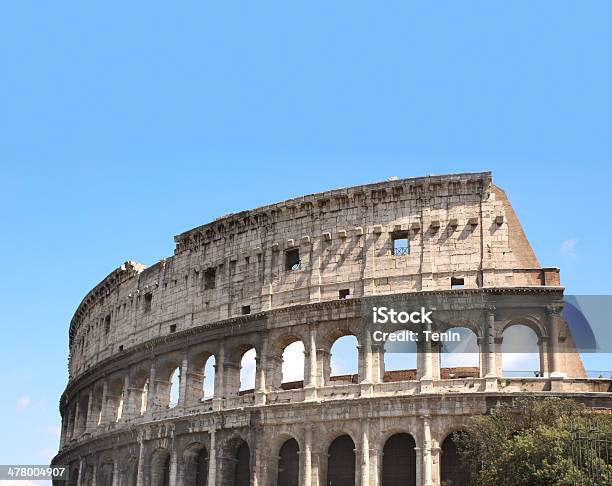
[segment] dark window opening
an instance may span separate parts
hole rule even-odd
[[[204,289],[206,290],[213,289],[215,288],[216,276],[216,269],[214,268],[208,268],[204,273]]]
[[[451,277],[451,288],[454,289],[459,289],[464,288],[464,280],[463,278],[459,278]]]
[[[393,256],[404,256],[410,254],[410,245],[408,237],[408,232],[396,232],[392,234],[393,252]]]
[[[104,330],[105,328],[105,332],[107,335],[110,331],[111,320],[111,316],[110,314],[105,317],[105,325]]]
[[[151,310],[152,304],[152,300],[153,296],[152,293],[146,293],[144,297],[144,311],[146,312],[150,312]]]
[[[119,351],[123,351],[124,347],[125,346],[121,345],[119,347]]]
[[[241,311],[242,315],[246,315],[250,314],[251,310],[251,309],[250,305],[246,305],[241,307]]]
[[[175,333],[176,331],[176,324],[173,324],[169,326],[170,333]]]
[[[301,267],[301,265],[299,253],[299,249],[290,249],[285,254],[285,269],[289,271],[299,270]]]
[[[350,297],[350,289],[340,289],[339,292],[339,299],[341,300],[346,299]]]

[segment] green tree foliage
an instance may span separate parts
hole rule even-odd
[[[608,485],[612,475],[612,466],[605,461],[605,442],[591,441],[587,448],[587,441],[580,441],[580,450],[576,431],[589,432],[591,437],[612,437],[612,415],[596,413],[571,400],[555,398],[520,398],[509,404],[502,404],[493,409],[491,414],[472,418],[465,432],[456,434],[454,438],[461,458],[472,479],[471,485],[488,486],[572,486],[578,484]]]

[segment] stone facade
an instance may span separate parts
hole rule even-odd
[[[459,484],[445,440],[473,415],[483,413],[500,401],[524,394],[572,396],[598,407],[610,407],[610,381],[588,379],[562,317],[563,295],[558,269],[540,267],[505,193],[493,184],[490,172],[396,180],[311,195],[228,216],[176,236],[175,254],[150,267],[129,261],[110,274],[83,299],[70,324],[69,383],[59,403],[63,421],[60,450],[53,463],[70,465],[70,485],[154,486],[329,485],[437,485],[449,477]],[[443,370],[437,346],[419,343],[416,370],[385,374],[383,346],[373,343],[363,315],[364,302],[381,294],[426,302],[437,309],[436,329],[442,331],[462,325],[478,336],[480,367],[470,370]],[[502,378],[501,355],[504,330],[518,323],[534,330],[541,354],[538,377]],[[331,376],[331,349],[335,341],[346,334],[358,338],[358,373],[354,376]],[[288,384],[282,381],[283,350],[298,340],[304,344],[304,381]],[[240,361],[246,351],[255,348],[257,358],[255,389],[240,392]],[[202,387],[206,361],[215,356],[214,397],[205,400]],[[170,407],[171,376],[180,369],[178,405]],[[405,242],[399,250],[393,244],[398,240]]]

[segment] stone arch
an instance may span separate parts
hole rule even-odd
[[[325,345],[322,350],[322,367],[325,385],[334,384],[342,384],[357,383],[359,380],[361,366],[360,339],[360,333],[353,330],[348,326],[333,329],[326,337],[324,341]],[[343,369],[339,366],[332,367],[334,347],[338,350],[338,346],[342,346],[341,340],[345,340],[347,344],[350,341],[355,350],[353,355],[350,359],[348,365],[352,367],[348,369]],[[343,373],[343,371],[353,371],[353,365],[355,373]],[[336,370],[332,368],[341,368]]]
[[[91,412],[92,416],[89,418],[92,428],[98,427],[101,423],[102,416],[103,396],[103,384],[100,382],[96,382],[93,387]]]
[[[245,341],[233,346],[227,354],[224,366],[224,383],[226,396],[230,397],[239,395],[241,393],[248,393],[255,390],[244,388],[247,375],[249,375],[249,384],[253,382],[253,389],[256,377],[259,352],[257,347],[249,341]],[[243,357],[250,352],[249,362],[243,364]],[[252,356],[253,352],[254,349],[255,356]]]
[[[457,431],[447,435],[441,444],[440,451],[441,455],[440,462],[440,477],[443,484],[450,486],[468,486],[470,480],[470,476],[468,471],[463,466],[454,438],[454,433],[466,433],[462,431]]]
[[[382,376],[384,382],[396,381],[415,380],[417,376],[417,370],[418,362],[417,358],[418,354],[417,346],[415,342],[400,342],[387,339],[381,347],[383,352],[382,363]],[[397,336],[403,329],[397,329],[390,332]],[[407,333],[410,329],[406,328]]]
[[[97,466],[97,471],[96,486],[112,486],[114,478],[114,464],[112,459],[106,458],[102,458],[98,467]]]
[[[215,367],[211,367],[211,363],[216,364],[217,358],[215,353],[207,346],[198,346],[191,350],[189,361],[189,371],[187,381],[185,403],[192,405],[196,405],[205,399],[213,396],[204,392],[206,388],[214,389],[214,383],[216,374]]]
[[[296,439],[292,437],[285,440],[282,444],[278,452],[277,475],[276,486],[298,486],[299,482],[300,461],[299,456],[299,445]]]
[[[79,473],[78,468],[74,468],[71,472],[69,478],[68,486],[78,486],[78,477]]]
[[[125,377],[119,374],[116,374],[109,379],[107,391],[107,404],[108,422],[118,422],[124,415],[124,411],[125,407],[124,398],[126,394],[125,385]]]
[[[208,450],[205,445],[199,442],[193,442],[186,447],[183,453],[183,486],[206,486],[208,478],[208,469],[209,465],[208,460],[209,459]]]
[[[136,416],[143,415],[147,408],[147,400],[150,387],[149,380],[150,370],[143,365],[141,365],[132,370],[130,381],[130,386],[131,390],[130,397],[131,403],[130,408]]]
[[[382,450],[383,454],[382,459],[382,472],[381,476],[382,480],[381,486],[416,486],[416,442],[414,438],[411,434],[404,432],[391,434],[385,441]]]
[[[458,334],[460,339],[458,342],[447,341],[441,342],[440,351],[440,379],[468,378],[479,378],[481,366],[481,353],[478,335],[472,328],[457,324],[457,325],[445,327],[442,332],[449,333]]]
[[[305,341],[300,335],[292,330],[276,338],[268,356],[268,378],[271,389],[290,389],[303,387],[305,372],[305,362],[303,350]],[[298,347],[301,342],[302,352],[294,348]],[[287,368],[290,361],[291,363],[292,369]],[[293,358],[289,361],[289,354]],[[300,373],[298,368],[302,369]]]
[[[506,320],[501,326],[497,327],[496,338],[502,338],[505,331],[509,328],[516,325],[522,325],[530,328],[536,335],[539,340],[547,336],[546,327],[537,316],[526,314],[524,315],[516,316]]]
[[[325,484],[331,484],[335,486],[355,486],[356,470],[356,464],[355,443],[349,434],[343,434],[338,436],[332,441],[327,450],[328,457],[326,475],[327,479]]]
[[[218,460],[218,467],[221,474],[221,484],[229,486],[249,486],[251,483],[252,470],[251,451],[248,441],[244,439],[241,435],[233,435],[221,444],[221,454]],[[219,461],[222,462],[219,468]]]
[[[169,486],[170,472],[170,467],[171,453],[165,448],[158,448],[151,454],[150,477],[150,486]]]
[[[500,376],[515,377],[535,377],[543,375],[544,367],[543,361],[544,357],[544,353],[542,348],[543,340],[536,327],[520,320],[514,320],[504,325],[500,341],[500,356],[498,370]]]
[[[171,407],[171,400],[177,401],[181,399],[176,392],[180,388],[181,372],[181,365],[182,359],[179,353],[171,353],[162,357],[157,367],[155,384],[154,385],[155,402],[158,407],[165,408]]]
[[[120,470],[119,477],[119,486],[137,486],[138,464],[138,456],[134,455],[130,455],[122,466]]]

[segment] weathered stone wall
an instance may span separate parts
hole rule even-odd
[[[392,434],[405,433],[412,436],[416,485],[439,486],[441,444],[450,433],[460,430],[471,415],[484,412],[499,400],[520,395],[570,396],[595,406],[610,408],[611,380],[588,380],[562,316],[563,294],[557,269],[541,269],[507,197],[492,184],[489,172],[399,180],[312,195],[229,216],[177,236],[175,255],[149,267],[129,261],[113,272],[85,297],[70,324],[70,380],[59,404],[63,419],[60,452],[53,463],[71,465],[70,485],[123,486],[194,486],[205,459],[209,486],[235,485],[238,449],[246,444],[250,453],[249,479],[256,486],[277,484],[280,447],[292,438],[299,444],[299,486],[327,485],[329,446],[336,437],[347,434],[355,449],[355,484],[377,486],[381,479],[383,448]],[[383,295],[416,303],[424,301],[437,310],[434,330],[443,331],[461,325],[475,333],[479,347],[479,367],[442,369],[439,346],[418,344],[416,369],[387,373],[384,347],[373,342],[362,311],[369,298]],[[501,354],[504,330],[517,323],[533,329],[541,358],[537,377],[503,378]],[[358,373],[352,376],[331,376],[331,353],[334,342],[347,334],[358,338]],[[282,385],[283,350],[297,340],[304,344],[304,380],[287,386]],[[255,390],[240,391],[240,359],[251,347],[257,351]],[[203,397],[205,362],[215,356],[214,397]],[[169,407],[171,373],[180,369],[179,403]],[[409,239],[410,252],[393,253],[393,238],[398,235]],[[286,253],[299,250],[299,265],[286,269]],[[451,279],[463,279],[463,288],[452,288]],[[340,290],[348,290],[350,299],[340,297]]]
[[[191,327],[196,317],[199,322],[212,322],[240,315],[248,308],[251,313],[292,305],[338,299],[339,291],[345,289],[354,297],[399,292],[450,289],[452,277],[464,279],[465,288],[535,285],[559,285],[557,269],[541,270],[505,195],[492,185],[490,172],[400,180],[316,194],[225,217],[177,236],[175,255],[149,267],[129,261],[98,285],[80,305],[71,324],[70,375],[74,377],[100,360],[142,342]],[[400,257],[393,255],[393,236],[404,231],[410,243],[409,253]],[[290,272],[285,269],[287,250],[299,250],[300,267]]]

